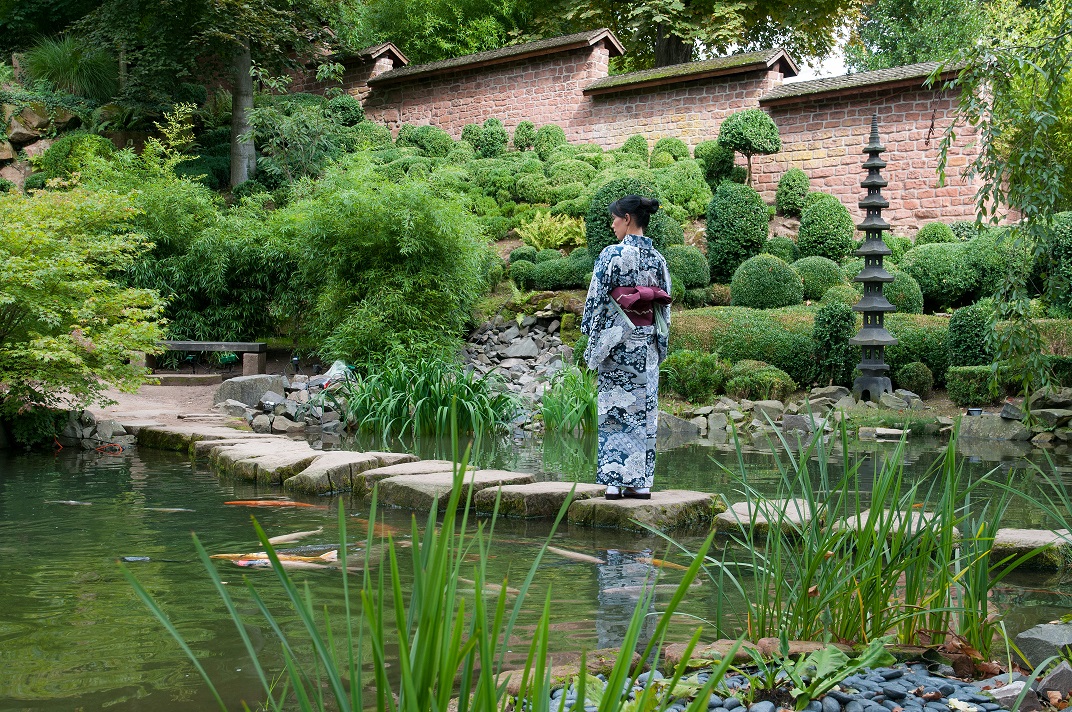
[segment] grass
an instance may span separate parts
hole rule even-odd
[[[568,364],[552,380],[550,386],[543,396],[541,410],[546,431],[567,433],[578,432],[589,433],[596,432],[598,425],[598,403],[595,373]]]

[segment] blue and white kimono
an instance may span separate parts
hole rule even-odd
[[[620,243],[607,246],[596,260],[582,318],[581,331],[588,336],[585,359],[589,367],[597,372],[598,408],[598,483],[621,488],[649,488],[653,485],[656,445],[659,366],[667,353],[670,306],[655,304],[655,325],[635,327],[609,292],[617,287],[657,287],[670,294],[670,277],[664,258],[653,246],[650,237],[629,234]]]

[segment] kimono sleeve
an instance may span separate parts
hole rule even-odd
[[[610,249],[604,249],[596,260],[585,303],[580,328],[582,334],[589,335],[600,330],[603,326],[601,317],[606,313],[612,287],[610,277],[610,262],[612,257]]]

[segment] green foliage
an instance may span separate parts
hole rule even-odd
[[[763,309],[785,307],[801,303],[803,299],[803,289],[801,277],[785,262],[771,255],[759,254],[748,259],[739,266],[733,275],[730,286],[733,304],[739,306]]]
[[[491,117],[485,120],[479,136],[479,143],[474,144],[474,148],[485,158],[494,158],[505,152],[509,139],[509,137],[500,119]]]
[[[783,400],[797,390],[797,385],[787,373],[776,367],[759,361],[746,360],[735,363],[725,387],[727,394],[736,399],[765,400],[770,399]]]
[[[903,366],[896,372],[894,380],[898,387],[912,392],[924,399],[930,398],[933,392],[934,380],[931,370],[923,363],[918,361],[909,363]]]
[[[0,178],[0,193],[6,193],[14,191],[17,189],[17,185],[13,182],[9,180],[4,178]]]
[[[349,127],[354,127],[365,121],[365,113],[363,107],[357,98],[347,93],[328,100],[327,111],[338,124]]]
[[[992,370],[990,366],[977,365],[979,366],[953,366],[948,369],[945,375],[948,396],[955,405],[963,407],[970,406],[983,406],[995,403],[998,399],[990,392],[990,385]]]
[[[390,148],[394,145],[394,140],[390,130],[384,125],[369,121],[365,121],[352,128],[346,135],[348,148],[355,151],[370,150],[376,150]]]
[[[681,139],[674,137],[665,137],[657,141],[652,152],[653,155],[662,152],[668,153],[675,161],[680,161],[689,157],[689,151],[687,146]]]
[[[716,141],[703,141],[694,148],[694,158],[703,163],[705,179],[714,191],[722,181],[728,178],[734,167],[735,156],[733,150],[725,147]]]
[[[0,322],[0,381],[3,385],[0,412],[8,418],[27,407],[81,408],[100,401],[107,387],[137,388],[144,380],[145,372],[128,361],[133,351],[156,352],[161,333],[158,322],[163,307],[154,291],[124,288],[114,280],[149,247],[145,237],[130,230],[136,209],[128,197],[78,188],[63,192],[42,192],[30,197],[14,193],[0,195],[0,262],[5,266],[0,277],[0,300],[4,305]]]
[[[562,253],[557,249],[550,249],[547,248],[543,249],[539,249],[535,258],[535,263],[538,264],[549,261],[562,259]]]
[[[117,64],[114,59],[102,50],[89,44],[83,39],[70,33],[57,38],[43,37],[23,55],[22,66],[35,81],[43,82],[59,91],[66,92],[99,102],[106,102],[119,90]]]
[[[967,243],[933,243],[916,247],[906,252],[899,265],[900,269],[914,278],[921,289],[925,305],[932,309],[941,309],[966,303],[972,299],[979,279],[978,272],[968,258]]]
[[[467,124],[463,126],[460,140],[469,144],[474,150],[478,151],[483,142],[482,138],[483,128],[480,124]]]
[[[893,281],[883,285],[883,296],[902,313],[911,314],[923,314],[923,295],[919,284],[907,273],[899,271],[893,271]],[[863,284],[857,283],[861,288]]]
[[[534,278],[536,269],[535,260],[520,259],[515,262],[512,258],[509,273],[510,279],[514,282],[519,289],[526,290],[534,288],[535,282]]]
[[[683,208],[691,218],[703,215],[713,196],[697,161],[688,159],[686,152],[686,157],[665,168],[652,171],[660,198]]]
[[[798,245],[802,256],[819,255],[838,262],[849,253],[852,248],[855,228],[848,210],[833,196],[813,199],[804,209],[801,215],[800,227],[798,235]]]
[[[675,160],[671,154],[667,152],[653,152],[649,164],[652,169],[659,169],[666,168],[674,164]]]
[[[886,245],[891,251],[891,254],[884,259],[893,264],[899,264],[905,253],[914,246],[912,242],[909,238],[887,234],[883,236],[883,240]]]
[[[1051,294],[1049,309],[1053,316],[1064,318],[1072,317],[1072,212],[1063,212],[1054,216],[1050,235],[1048,252],[1052,275]]]
[[[560,249],[584,245],[585,241],[584,223],[580,220],[562,216],[551,215],[541,210],[536,210],[528,213],[531,217],[516,228],[516,232],[525,244],[539,250],[545,250],[549,248],[556,251]],[[514,258],[515,249],[511,254],[511,262]]]
[[[948,354],[946,344],[948,329],[948,318],[898,313],[892,313],[885,316],[885,326],[898,343],[885,349],[885,361],[890,367],[890,373],[896,373],[907,363],[918,361],[925,363],[935,376],[936,386],[942,386],[948,363]]]
[[[746,182],[751,186],[751,156],[778,153],[781,149],[781,141],[777,126],[766,112],[759,109],[746,109],[730,115],[721,123],[718,140],[721,145],[745,156],[748,164]]]
[[[555,124],[546,124],[537,131],[534,143],[534,148],[541,160],[547,160],[554,148],[568,144],[564,130],[559,126]]]
[[[681,245],[670,245],[661,250],[674,281],[680,281],[685,289],[704,288],[710,284],[710,275],[709,266],[706,258],[699,249],[693,246]]]
[[[647,165],[649,161],[649,147],[647,138],[641,134],[636,134],[629,137],[618,150],[621,154],[629,156],[634,156]]]
[[[724,181],[717,189],[707,211],[707,229],[708,257],[711,267],[712,280],[725,281],[730,279],[740,264],[761,251],[768,237],[769,221],[767,217],[766,207],[758,193],[751,187]]]
[[[915,245],[922,245],[936,243],[950,243],[959,241],[950,228],[950,227],[940,222],[930,222],[921,227],[917,233],[915,239]]]
[[[776,205],[779,212],[785,216],[800,217],[804,208],[804,199],[810,189],[810,182],[806,173],[798,168],[792,167],[783,174],[779,181],[776,193]]]
[[[532,121],[521,121],[515,129],[513,137],[513,144],[516,151],[527,151],[534,148],[536,136],[536,128]]]
[[[959,220],[951,222],[949,227],[958,240],[963,242],[977,236],[980,232],[979,227],[974,221],[966,220]]]
[[[419,149],[424,156],[446,158],[454,147],[454,142],[445,131],[437,127],[429,125],[414,127],[407,124],[400,129],[396,143],[397,147],[413,147]]]
[[[762,252],[773,255],[790,264],[796,262],[799,257],[799,253],[796,242],[788,237],[780,236],[776,236],[766,240],[763,247]]]
[[[682,302],[686,308],[698,308],[711,304],[711,291],[709,286],[700,288],[686,288]],[[671,276],[672,280],[676,279],[673,274]]]
[[[552,185],[559,186],[577,182],[584,184],[590,183],[596,177],[596,170],[587,163],[574,159],[566,159],[550,165],[547,171],[548,178]]]
[[[845,51],[846,65],[854,72],[871,71],[931,61],[946,61],[975,42],[983,26],[986,7],[975,0],[872,0],[864,6]]]
[[[854,287],[846,283],[842,283],[831,287],[825,291],[820,300],[820,304],[839,303],[851,306],[856,304],[862,298],[862,294]]]
[[[82,131],[67,132],[56,139],[48,149],[33,161],[35,168],[43,174],[46,180],[56,178],[70,179],[73,173],[79,172],[95,157],[109,157],[116,151],[111,141],[101,136]]]
[[[816,312],[812,337],[815,346],[816,362],[815,381],[821,385],[851,385],[857,350],[850,347],[848,341],[856,335],[856,319],[852,308],[845,304],[833,301],[820,307]]]
[[[844,283],[840,267],[834,262],[824,257],[816,256],[802,258],[792,263],[791,267],[799,276],[803,283],[803,298],[807,300],[819,300],[830,287]]]
[[[56,436],[60,434],[69,417],[78,415],[61,408],[52,408],[41,406],[30,405],[11,413],[7,407],[0,411],[0,421],[6,420],[15,441],[27,449],[50,449],[55,448]]]
[[[660,366],[660,373],[668,388],[691,403],[706,403],[721,391],[725,384],[731,368],[729,363],[720,359],[717,354],[709,354],[685,349],[681,349],[670,353]]]
[[[566,366],[554,376],[541,401],[541,412],[546,432],[582,432],[587,433],[596,432],[598,425],[598,398],[595,372],[581,369],[572,364]]]
[[[288,95],[255,107],[248,114],[250,132],[241,138],[242,141],[254,141],[261,155],[258,159],[258,170],[263,173],[262,180],[270,181],[273,187],[293,183],[302,177],[319,177],[330,161],[341,156],[347,146],[348,128],[336,122],[333,114],[328,111],[322,97],[317,97],[320,101],[305,100],[301,95]]]
[[[234,187],[231,192],[233,197],[237,200],[255,195],[269,192],[267,188],[261,183],[255,179],[250,179]]]
[[[947,341],[948,351],[948,362],[950,366],[976,366],[992,364],[993,360],[987,349],[987,332],[992,330],[991,321],[994,310],[992,301],[985,300],[957,309],[950,318]]]

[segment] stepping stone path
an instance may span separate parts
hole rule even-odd
[[[601,499],[589,499],[576,502],[571,505],[568,512],[568,522],[573,525],[616,528],[643,531],[645,525],[664,531],[689,525],[707,524],[717,512],[725,508],[724,504],[712,494],[680,490],[666,490],[652,493],[650,500],[632,499],[609,500]]]
[[[479,513],[493,513],[497,498],[499,501],[499,513],[504,516],[527,518],[554,518],[572,492],[572,502],[602,497],[606,486],[586,483],[558,482],[535,482],[530,484],[520,485],[505,485],[496,489],[486,489],[476,494],[473,501]]]
[[[761,500],[757,502],[738,502],[730,506],[728,510],[717,515],[715,519],[715,527],[720,530],[735,531],[753,529],[757,533],[764,533],[768,531],[772,522],[780,522],[782,530],[788,533],[801,531],[810,523],[814,516],[805,500],[801,499],[791,499],[787,500]]]

